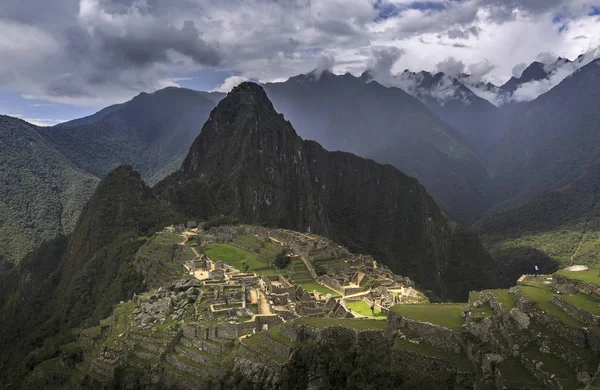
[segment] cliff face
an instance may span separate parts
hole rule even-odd
[[[347,153],[327,151],[315,142],[302,140],[296,133],[291,124],[275,111],[262,88],[252,83],[244,83],[234,89],[213,111],[193,145],[180,170],[157,185],[154,190],[186,215],[196,218],[208,218],[217,214],[233,215],[248,223],[261,223],[302,231],[309,230],[327,236],[357,252],[369,252],[396,272],[414,278],[422,285],[445,297],[462,298],[475,286],[496,287],[501,281],[492,259],[479,247],[471,249],[472,239],[465,246],[444,214],[419,182],[389,165],[383,165]],[[460,275],[460,284],[454,278],[452,254],[458,246],[461,256],[469,259],[461,265],[486,270],[471,280]]]

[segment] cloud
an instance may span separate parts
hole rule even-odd
[[[529,82],[521,85],[512,95],[511,100],[519,102],[524,101],[530,101],[535,99],[541,95],[547,92],[582,67],[588,64],[600,56],[600,46],[585,53],[585,54],[572,62],[568,62],[554,61],[546,66],[545,69],[553,70],[547,79]],[[540,59],[549,60],[552,56],[548,56],[543,53]]]
[[[103,106],[128,99],[143,90],[149,92],[168,85],[192,85],[182,78],[212,68],[221,74],[222,80],[229,76],[238,76],[265,81],[279,80],[312,70],[325,57],[336,61],[319,65],[319,69],[359,72],[366,67],[380,68],[377,73],[397,74],[400,66],[417,71],[434,69],[441,63],[449,73],[457,73],[450,65],[464,64],[465,70],[484,80],[501,84],[511,76],[515,64],[531,63],[539,52],[553,52],[563,57],[574,58],[588,48],[599,44],[600,25],[590,13],[589,0],[439,0],[417,2],[410,0],[54,0],[4,1],[0,23],[0,52],[4,53],[0,67],[0,85],[25,96],[69,104]],[[570,28],[560,33],[552,19],[559,13]],[[392,49],[374,55],[372,48],[394,48],[403,52],[397,59]],[[456,63],[443,63],[452,56]]]
[[[323,72],[331,72],[336,63],[335,57],[330,53],[325,53],[318,58],[317,63],[315,70],[315,76],[318,80],[320,78]]]
[[[393,46],[376,46],[371,49],[371,57],[367,63],[367,70],[375,80],[385,85],[389,85],[394,75],[392,69],[405,52],[404,50]]]
[[[437,71],[442,72],[452,77],[455,77],[464,72],[466,66],[464,62],[453,57],[449,57],[444,60],[438,63],[436,66]]]
[[[235,87],[240,84],[249,80],[247,77],[241,76],[231,76],[227,78],[226,78],[224,82],[219,86],[211,91],[212,92],[219,92],[228,93]]]
[[[519,78],[520,78],[523,72],[528,66],[529,65],[525,63],[522,63],[515,65],[512,70],[512,77]]]

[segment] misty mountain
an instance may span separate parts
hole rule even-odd
[[[458,131],[476,152],[481,152],[498,136],[491,131],[490,123],[493,123],[498,111],[497,107],[477,95],[457,79],[440,72],[434,74],[424,71],[417,73],[406,70],[404,72],[394,77],[394,84],[418,99],[422,102],[434,113],[450,126]],[[367,72],[360,77],[371,82],[371,77]]]
[[[155,192],[168,201],[181,213],[191,218],[207,219],[216,215],[230,215],[248,223],[260,223],[302,231],[308,230],[329,237],[356,252],[368,252],[395,271],[412,278],[443,297],[466,298],[468,291],[476,286],[501,285],[501,279],[493,261],[483,248],[476,235],[449,221],[421,184],[389,165],[383,165],[343,152],[329,152],[313,141],[303,141],[283,115],[277,113],[261,86],[244,82],[219,103],[193,144],[180,170],[156,185]]]
[[[375,82],[365,83],[363,79],[348,74],[337,76],[326,71],[319,77],[314,72],[294,77],[283,83],[271,83],[263,86],[278,111],[283,113],[293,124],[302,138],[315,140],[328,149],[346,151],[384,163],[391,164],[406,173],[419,179],[451,218],[466,224],[476,221],[493,202],[494,194],[491,182],[483,165],[461,134],[436,116],[420,101],[398,88],[387,88]]]
[[[494,172],[494,178],[505,199],[511,199],[501,207],[521,204],[545,191],[564,187],[579,176],[583,167],[600,161],[600,134],[597,130],[600,126],[600,58],[581,68],[554,88],[531,102],[519,105],[512,113],[512,122],[505,135],[487,154],[488,165]]]
[[[98,182],[96,177],[77,168],[68,159],[45,140],[40,134],[43,129],[16,118],[0,115],[0,258],[5,257],[13,261],[18,261],[31,250],[45,241],[53,238],[58,235],[70,233],[74,227],[80,212]]]
[[[510,95],[516,91],[521,85],[528,83],[532,81],[537,81],[545,79],[551,74],[547,69],[545,64],[536,61],[531,64],[524,70],[519,78],[511,77],[506,83],[499,87],[501,93],[503,94]]]
[[[150,94],[142,93],[130,101],[108,107],[90,116],[48,128],[42,129],[41,133],[52,145],[79,167],[100,177],[121,164],[130,164],[140,171],[145,179],[151,184],[156,182],[179,167],[189,147],[221,96],[217,93],[200,92],[186,89],[169,87]]]

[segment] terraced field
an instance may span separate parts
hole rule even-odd
[[[160,287],[174,280],[181,278],[184,274],[185,270],[183,266],[186,262],[196,257],[194,251],[188,245],[180,245],[183,239],[182,236],[176,233],[170,233],[160,232],[152,236],[138,251],[136,255],[136,263],[144,274],[147,286],[151,289]]]
[[[392,307],[391,311],[398,314],[403,317],[417,321],[426,322],[451,329],[460,329],[464,323],[464,318],[460,316],[466,305],[463,302],[458,304],[417,304],[397,305]]]

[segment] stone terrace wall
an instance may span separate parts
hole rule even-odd
[[[555,273],[552,277],[553,279],[553,287],[562,293],[567,294],[571,294],[579,292],[588,295],[600,300],[600,288],[585,282],[573,279],[571,279]]]
[[[535,318],[537,322],[549,329],[554,333],[582,348],[586,348],[588,336],[583,329],[577,329],[567,325],[562,322],[555,317],[544,311],[539,309],[535,303],[527,300],[519,291],[515,292],[516,304],[518,308],[531,317]]]
[[[600,326],[600,316],[594,315],[579,308],[575,306],[558,296],[553,296],[553,303],[565,311],[573,317],[586,324],[592,326]]]
[[[460,352],[464,343],[462,334],[460,332],[428,323],[411,320],[403,317],[393,312],[389,312],[387,322],[387,329],[392,331],[398,329],[405,329],[418,335],[419,341],[426,341],[427,344],[450,351],[457,353]]]

